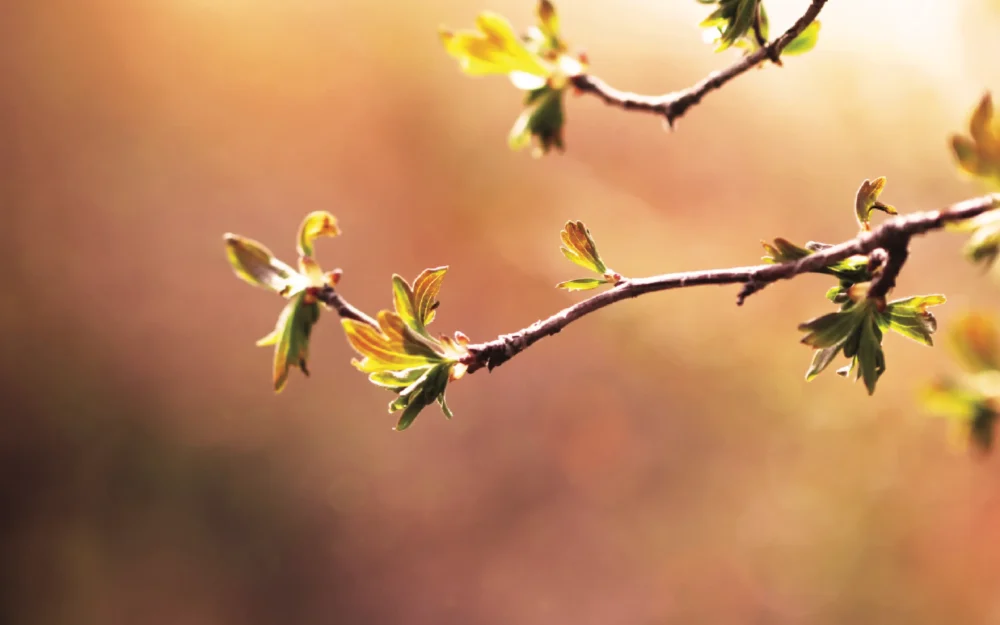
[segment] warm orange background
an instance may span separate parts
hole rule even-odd
[[[995,623],[1000,616],[1000,486],[996,462],[949,449],[942,421],[928,418],[912,398],[922,380],[953,368],[947,352],[887,337],[888,369],[874,398],[829,372],[807,385],[802,379],[810,357],[795,324],[833,308],[822,298],[830,280],[814,276],[770,287],[737,309],[733,287],[649,295],[586,318],[495,371],[478,373],[451,388],[452,423],[431,408],[405,433],[392,432],[386,394],[356,372],[333,315],[324,316],[314,335],[311,380],[294,372],[285,393],[270,392],[270,352],[252,345],[272,327],[282,301],[236,281],[225,261],[221,234],[230,230],[260,240],[292,262],[294,229],[308,210],[336,213],[345,235],[319,244],[321,262],[345,269],[342,293],[369,312],[390,305],[389,275],[449,263],[437,327],[483,340],[512,331],[579,299],[551,287],[580,273],[557,253],[559,228],[570,217],[588,223],[610,265],[629,276],[757,262],[761,238],[834,241],[853,235],[852,195],[864,177],[889,176],[885,199],[906,211],[934,208],[979,192],[956,174],[946,145],[985,88],[1000,89],[1000,13],[984,2],[830,0],[815,52],[740,78],[685,116],[669,135],[655,118],[609,109],[592,97],[569,100],[566,154],[537,160],[505,149],[506,134],[519,111],[519,95],[505,79],[464,78],[436,40],[438,25],[468,26],[481,8],[500,10],[521,26],[532,20],[531,0],[384,2],[353,0],[16,0],[0,6],[0,173],[4,422],[0,439],[0,622],[30,624],[376,623],[441,624],[867,623]],[[560,4],[566,36],[589,52],[594,72],[618,87],[656,93],[689,85],[735,57],[713,54],[694,26],[707,9],[691,0],[580,0]],[[941,235],[917,241],[897,293],[947,292],[941,326],[969,307],[1000,308],[1000,289],[959,257],[961,237]],[[776,31],[801,12],[806,0],[768,1]]]

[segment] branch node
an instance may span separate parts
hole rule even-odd
[[[869,269],[877,263],[877,273],[868,292],[868,299],[883,299],[896,286],[896,279],[908,257],[908,246],[910,238],[910,234],[891,223],[887,223],[880,232],[884,233],[882,246],[871,251],[869,255]]]

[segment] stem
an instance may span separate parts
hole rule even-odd
[[[628,110],[633,110],[662,115],[672,129],[676,120],[685,114],[687,110],[699,103],[706,94],[721,87],[731,80],[739,76],[768,59],[780,59],[780,52],[809,26],[819,14],[828,0],[813,0],[804,14],[781,36],[769,43],[763,42],[760,49],[746,56],[726,69],[709,74],[705,79],[687,89],[662,95],[648,96],[619,90],[609,85],[598,77],[584,74],[573,78],[573,84],[580,92],[595,95],[607,104]],[[759,23],[755,22],[755,33],[763,40],[759,28]]]
[[[970,219],[990,210],[1000,208],[1000,194],[992,194],[959,202],[943,209],[923,212],[892,218],[873,230],[859,233],[855,238],[822,249],[797,261],[792,262],[675,273],[625,280],[608,290],[592,296],[514,333],[502,335],[492,341],[468,345],[469,355],[464,361],[470,374],[483,367],[491,369],[505,362],[542,338],[556,334],[572,322],[614,303],[648,293],[705,285],[743,284],[737,303],[771,283],[816,271],[855,255],[868,255],[882,248],[888,257],[869,292],[869,297],[884,297],[891,288],[908,254],[908,246],[912,237],[944,228],[946,224]],[[378,327],[375,320],[350,304],[338,293],[328,287],[317,294],[318,299],[337,311],[340,316],[360,321]]]

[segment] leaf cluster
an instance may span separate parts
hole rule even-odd
[[[555,287],[571,291],[578,291],[594,289],[603,284],[617,284],[623,280],[622,276],[608,267],[601,258],[594,241],[588,228],[580,221],[568,221],[560,234],[562,243],[560,250],[566,258],[575,264],[601,276],[596,278],[582,278],[561,282]]]
[[[270,250],[257,241],[231,233],[225,235],[226,252],[231,268],[238,277],[249,284],[269,290],[289,300],[280,314],[273,330],[257,342],[257,346],[274,346],[273,370],[273,384],[276,392],[280,392],[286,385],[290,369],[296,367],[308,376],[307,363],[311,333],[320,316],[320,305],[316,297],[317,290],[337,284],[340,274],[339,269],[325,274],[314,258],[314,241],[320,237],[332,237],[340,234],[336,219],[327,211],[317,211],[307,215],[301,222],[297,238],[297,250],[299,254],[298,271],[274,256]]]
[[[368,374],[372,383],[396,393],[397,397],[389,405],[389,413],[402,412],[394,429],[403,430],[410,426],[417,416],[426,407],[437,401],[446,417],[451,418],[452,414],[446,402],[445,391],[449,382],[461,378],[467,367],[461,362],[467,355],[468,338],[459,332],[453,337],[431,335],[426,326],[434,320],[439,303],[437,299],[447,267],[438,267],[422,271],[411,285],[400,276],[394,275],[392,281],[394,311],[382,310],[377,315],[378,328],[364,322],[348,319],[342,321],[348,342],[362,358],[351,363],[361,371]]]
[[[758,40],[757,31],[764,43],[770,38],[770,26],[768,16],[762,0],[697,0],[700,4],[713,5],[717,8],[699,24],[705,31],[705,37],[708,42],[715,44],[717,53],[733,47],[739,48],[751,53],[760,49],[762,41]],[[813,49],[817,42],[821,25],[819,21],[813,21],[781,51],[782,56],[791,56],[803,54]]]
[[[934,344],[931,336],[937,329],[936,319],[927,308],[945,303],[944,295],[915,296],[883,304],[877,299],[867,298],[867,284],[854,284],[846,290],[847,300],[837,312],[829,313],[800,324],[799,330],[806,333],[801,342],[814,348],[813,360],[806,374],[806,380],[811,380],[828,367],[839,353],[851,361],[836,372],[847,378],[853,371],[856,380],[862,378],[869,394],[873,394],[878,380],[885,371],[886,365],[882,342],[884,332],[890,330],[927,346]],[[837,298],[843,292],[839,286],[827,293],[828,297],[835,292]]]
[[[799,330],[806,333],[801,342],[814,348],[813,360],[806,374],[806,381],[811,380],[828,367],[839,354],[849,359],[849,364],[836,372],[846,378],[854,372],[855,380],[862,379],[870,395],[874,392],[877,382],[886,369],[882,340],[885,331],[890,330],[925,345],[933,345],[931,336],[937,329],[936,319],[926,308],[944,303],[944,295],[934,295],[911,297],[886,303],[883,298],[869,298],[869,289],[880,268],[873,268],[870,259],[863,255],[855,255],[812,271],[836,277],[839,283],[827,291],[826,298],[840,307],[838,311],[822,315],[799,325]],[[870,214],[874,209],[896,215],[895,208],[878,201],[886,182],[884,176],[862,183],[856,196],[855,215],[863,230],[870,230]],[[796,262],[830,246],[824,243],[812,242],[799,246],[779,237],[771,243],[762,242],[765,252],[763,263],[770,264]]]
[[[493,75],[507,75],[515,87],[526,92],[522,112],[510,130],[508,142],[511,149],[520,150],[535,142],[534,156],[541,156],[553,149],[564,150],[563,129],[565,122],[564,95],[573,77],[583,74],[586,68],[585,56],[570,54],[568,45],[561,35],[558,15],[554,6],[549,0],[540,0],[536,9],[537,24],[529,29],[524,36],[518,36],[507,19],[493,12],[482,12],[476,20],[474,29],[455,32],[441,28],[440,37],[447,53],[457,60],[462,71],[472,76]]]
[[[950,346],[963,371],[960,375],[939,378],[923,388],[920,397],[926,409],[934,414],[948,419],[951,425],[952,440],[963,446],[970,443],[982,451],[988,451],[992,448],[1000,401],[1000,332],[994,319],[981,313],[970,312],[965,314],[952,325],[949,334]]]

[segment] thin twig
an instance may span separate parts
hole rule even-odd
[[[316,295],[317,299],[336,311],[341,318],[351,319],[357,321],[370,325],[377,328],[378,324],[376,320],[348,302],[333,288],[328,286],[319,291]]]
[[[755,39],[758,45],[763,48],[767,47],[767,40],[763,33],[762,14],[762,4],[758,1],[753,23],[753,31]],[[771,48],[771,53],[767,55],[771,62],[778,66],[783,66],[780,57],[780,51]]]
[[[741,306],[745,298],[772,283],[822,269],[855,255],[877,256],[882,269],[869,291],[869,297],[884,297],[895,284],[895,280],[908,254],[907,247],[912,237],[943,228],[946,224],[970,219],[990,210],[1000,208],[1000,194],[992,194],[959,202],[943,209],[910,214],[889,219],[880,226],[839,244],[825,246],[800,260],[792,262],[675,273],[635,279],[625,279],[609,290],[597,294],[514,333],[502,335],[492,341],[468,345],[469,355],[465,362],[470,373],[484,367],[491,369],[505,362],[542,338],[556,334],[575,320],[622,300],[648,293],[704,285],[743,284],[736,302]],[[318,299],[334,309],[343,317],[357,320],[378,327],[375,320],[350,304],[330,287],[317,294]]]
[[[663,116],[670,127],[689,109],[699,103],[705,95],[768,59],[780,58],[781,51],[808,27],[819,14],[828,0],[813,0],[804,14],[781,36],[723,70],[711,73],[706,78],[689,88],[668,94],[653,96],[637,94],[616,89],[596,76],[584,74],[573,78],[573,84],[580,92],[595,95],[607,104],[630,110],[647,112]]]

